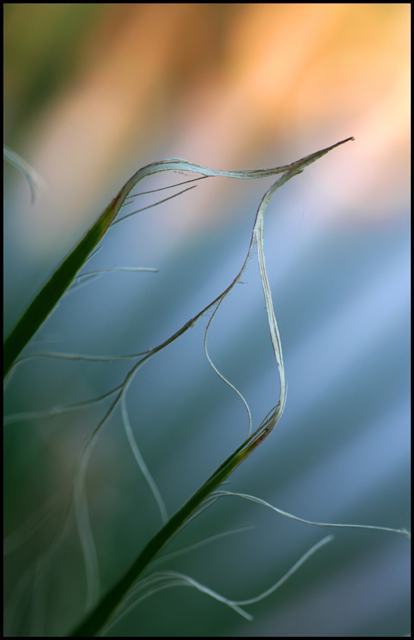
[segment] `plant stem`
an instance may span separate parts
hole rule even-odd
[[[237,449],[184,505],[162,528],[150,541],[127,572],[118,582],[101,600],[98,604],[74,630],[67,637],[93,637],[102,629],[133,584],[154,558],[182,527],[188,519],[205,500],[234,470],[256,447],[271,431],[267,431],[263,434],[260,430],[259,436],[257,432]]]

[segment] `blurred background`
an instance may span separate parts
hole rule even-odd
[[[409,528],[410,301],[409,296],[410,4],[5,4],[5,142],[39,172],[49,187],[31,206],[28,183],[14,167],[5,164],[5,335],[9,333],[39,288],[129,177],[142,166],[167,157],[181,157],[198,164],[224,170],[261,168],[287,164],[352,135],[355,139],[324,157],[276,193],[264,220],[266,261],[283,348],[288,386],[287,410],[274,432],[231,477],[226,489],[250,494],[308,520]],[[332,531],[336,536],[277,591],[259,603],[244,608],[255,618],[250,623],[222,604],[193,589],[165,589],[139,605],[107,633],[114,636],[398,637],[409,633],[409,543],[404,536],[380,531],[321,529],[293,521],[239,498],[224,498],[198,517],[170,544],[169,551],[244,525],[255,525],[157,567],[185,573],[231,600],[249,599],[269,588],[316,542]],[[119,355],[137,353],[161,343],[225,289],[238,272],[246,254],[256,209],[271,180],[243,181],[218,178],[200,181],[195,189],[115,226],[85,270],[154,266],[158,273],[114,271],[68,293],[24,351]],[[71,499],[72,472],[84,443],[109,407],[109,400],[55,417],[9,421],[5,428],[5,636],[62,636],[82,618],[86,597],[85,571]],[[131,427],[171,516],[247,435],[247,415],[239,398],[212,371],[202,349],[208,314],[198,324],[139,370],[127,395]],[[103,593],[120,578],[161,525],[160,513],[131,453],[118,410],[104,426],[89,463],[86,487]],[[245,275],[216,313],[209,334],[209,353],[217,368],[247,397],[256,428],[279,398],[278,376],[272,353],[255,251]],[[36,358],[19,365],[6,388],[6,414],[43,411],[96,398],[121,384],[131,365],[127,362],[86,362]],[[164,173],[140,183],[140,192],[171,185],[196,176]],[[140,197],[123,212],[131,212],[177,192],[180,188]]]

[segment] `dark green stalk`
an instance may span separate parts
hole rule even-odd
[[[202,505],[205,500],[234,470],[256,447],[271,431],[263,432],[260,428],[260,433],[256,433],[232,454],[185,504],[162,528],[150,541],[127,572],[117,583],[101,600],[98,604],[74,630],[67,637],[93,637],[101,630],[139,576],[148,566],[153,559],[183,526],[194,512]]]
[[[4,355],[3,368],[5,377],[10,370],[15,360],[46,319],[83,265],[93,249],[101,240],[114,217],[115,206],[118,196],[111,203],[87,232],[74,249],[52,275],[40,292],[29,306],[4,343]]]

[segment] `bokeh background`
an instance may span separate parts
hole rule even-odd
[[[409,282],[410,4],[5,4],[5,141],[40,173],[49,187],[31,206],[28,182],[12,167],[5,164],[5,330],[6,336],[40,286],[132,173],[152,161],[174,156],[219,169],[258,168],[286,164],[352,135],[355,139],[326,156],[275,194],[265,220],[266,261],[282,340],[288,384],[288,407],[274,434],[232,475],[227,489],[255,495],[288,512],[310,520],[409,528]],[[112,272],[67,294],[27,348],[25,354],[49,351],[106,355],[136,353],[159,344],[219,294],[237,274],[246,253],[256,208],[271,181],[220,180],[201,180],[197,188],[114,227],[88,268],[157,267],[158,273]],[[195,589],[169,589],[147,598],[107,633],[116,636],[327,636],[398,637],[409,633],[409,544],[405,537],[387,532],[337,529],[334,541],[314,555],[280,590],[246,610],[255,617],[251,623]],[[109,402],[55,417],[9,422],[5,429],[5,558],[6,636],[50,636],[65,634],[82,616],[86,596],[85,573],[71,500],[71,473],[84,442],[104,413]],[[247,435],[247,417],[239,398],[213,372],[202,351],[207,317],[139,371],[127,396],[131,423],[144,458],[172,515]],[[249,523],[254,528],[223,538],[158,567],[180,571],[231,599],[250,599],[273,585],[327,530],[292,521],[239,498],[227,498],[208,509],[174,540],[169,551]],[[118,411],[104,428],[90,460],[86,485],[103,593],[118,579],[161,525],[160,514],[130,450]],[[209,335],[209,352],[216,366],[246,396],[256,427],[278,399],[278,378],[272,353],[255,254],[244,277],[216,314]],[[68,362],[41,358],[26,361],[15,372],[5,391],[6,414],[40,411],[97,397],[121,383],[129,363]],[[184,175],[163,174],[142,184],[142,191],[185,181]],[[139,207],[156,202],[158,193],[137,199]]]

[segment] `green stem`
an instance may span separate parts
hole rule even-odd
[[[270,432],[256,433],[244,443],[231,455],[184,505],[162,528],[150,541],[127,572],[86,617],[67,637],[93,637],[102,629],[133,584],[154,558],[182,527],[193,513],[200,507],[205,500],[234,470],[256,447]]]
[[[3,363],[4,377],[8,374],[14,362],[23,349],[43,323],[51,312],[90,254],[92,250],[101,240],[114,216],[115,206],[117,199],[116,197],[86,233],[75,248],[55,271],[40,292],[29,306],[4,343],[4,358]]]

